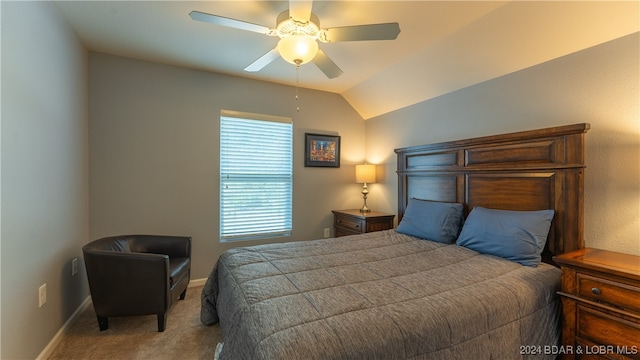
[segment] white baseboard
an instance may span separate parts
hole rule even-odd
[[[68,329],[75,320],[79,314],[87,308],[91,303],[91,298],[89,295],[78,308],[74,312],[55,335],[43,350],[36,358],[36,360],[45,360],[50,357],[54,350],[61,340],[62,336]]]

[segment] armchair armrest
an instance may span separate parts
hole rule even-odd
[[[119,315],[124,315],[145,313],[150,314],[164,312],[170,302],[168,297],[169,281],[169,256],[160,254],[124,252],[86,251],[84,255],[88,278],[96,313],[113,313],[113,309],[124,312]],[[148,299],[156,299],[151,304]]]
[[[182,257],[191,257],[191,237],[183,236],[153,235],[136,235],[134,243],[131,250],[135,252],[145,253],[166,254],[171,258]]]

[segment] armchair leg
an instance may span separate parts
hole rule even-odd
[[[179,298],[180,300],[184,300],[186,295],[186,289],[187,291],[186,287],[185,290],[180,294]]]
[[[166,313],[159,313],[158,315],[157,313],[158,332],[162,332],[165,330],[166,326]]]
[[[103,331],[108,329],[108,317],[105,317],[97,316],[98,323],[100,331]]]

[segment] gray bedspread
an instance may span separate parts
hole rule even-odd
[[[463,247],[422,240],[390,230],[360,235],[310,241],[273,244],[232,249],[221,255],[202,292],[201,321],[205,324],[219,323],[225,340],[220,359],[527,359],[526,353],[558,344],[560,303],[556,293],[560,283],[560,270],[544,263],[536,268],[481,254]]]

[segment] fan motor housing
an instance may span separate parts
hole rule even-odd
[[[286,10],[278,15],[276,28],[277,34],[280,38],[287,37],[291,35],[305,35],[317,39],[320,33],[319,18],[311,12],[309,21],[300,21],[291,17],[289,11]]]

